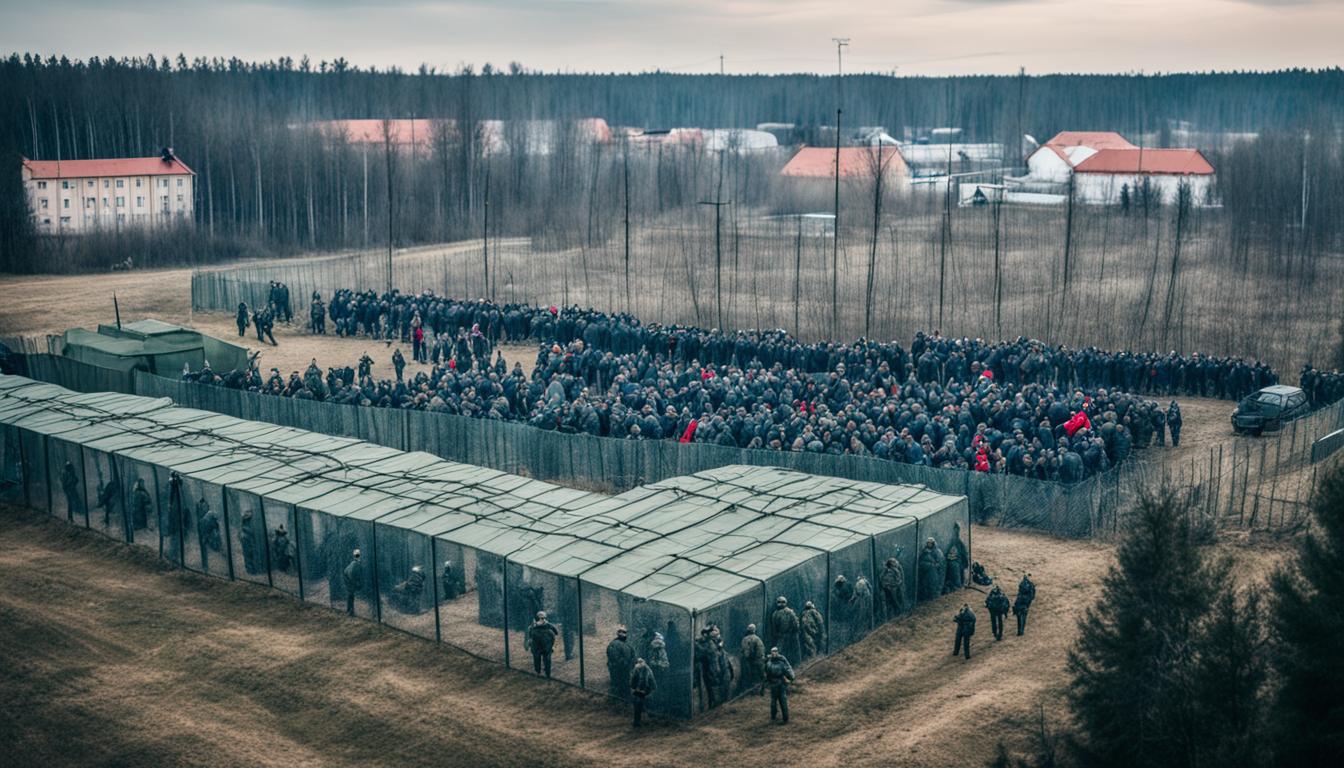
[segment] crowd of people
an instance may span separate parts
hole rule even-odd
[[[1170,352],[1163,355],[1049,345],[1022,337],[1000,342],[917,333],[908,349],[897,342],[803,343],[782,330],[729,332],[643,323],[633,316],[589,310],[447,299],[428,292],[413,294],[337,291],[329,308],[314,294],[309,330],[324,333],[329,315],[338,334],[411,344],[412,359],[433,367],[405,376],[406,359],[399,348],[392,355],[396,378],[375,380],[367,353],[357,367],[320,369],[315,359],[305,372],[204,371],[188,376],[207,383],[268,394],[376,407],[415,409],[525,423],[540,429],[635,440],[671,440],[770,450],[861,455],[914,464],[1076,482],[1123,461],[1135,451],[1181,441],[1182,413],[1173,395],[1239,398],[1278,381],[1275,371],[1257,361]],[[532,374],[505,362],[497,343],[540,341]],[[1303,374],[1322,404],[1340,393],[1340,376],[1307,370]]]

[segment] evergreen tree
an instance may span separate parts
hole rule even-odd
[[[1078,744],[1086,764],[1101,766],[1186,766],[1198,764],[1200,727],[1193,681],[1200,620],[1207,612],[1224,567],[1210,563],[1194,541],[1183,504],[1173,493],[1141,499],[1130,529],[1117,549],[1117,560],[1104,578],[1101,601],[1086,611],[1075,648],[1070,651],[1068,663],[1072,678],[1069,695],[1079,729]]]
[[[1340,645],[1344,632],[1344,468],[1338,465],[1320,480],[1313,507],[1315,525],[1302,541],[1295,558],[1272,577],[1273,605],[1273,631],[1272,660],[1280,682],[1274,714],[1276,762],[1283,765],[1307,766],[1344,765],[1344,661]]]

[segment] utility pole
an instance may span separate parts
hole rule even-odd
[[[835,138],[836,146],[834,172],[833,242],[832,277],[832,311],[831,334],[832,339],[838,338],[838,256],[840,240],[840,219],[839,215],[841,142],[842,91],[843,77],[842,56],[843,48],[849,46],[849,38],[832,38],[837,47],[837,101]]]
[[[487,158],[485,165],[483,218],[483,298],[490,298],[489,263],[489,249],[488,245],[489,229],[490,189],[490,165]]]
[[[629,143],[628,138],[624,143],[624,160],[623,164],[624,192],[624,260],[626,306],[627,312],[633,313],[630,274],[630,185],[629,162]]]
[[[723,201],[720,194],[720,198],[712,201],[699,201],[699,204],[713,206],[715,210],[715,247],[716,253],[715,272],[716,306],[717,326],[721,331],[726,327],[723,315],[721,278],[722,268],[721,219],[721,211],[724,206],[731,205],[731,201]]]
[[[386,167],[388,214],[387,284],[386,288],[389,295],[393,289],[393,260],[394,236],[393,175],[393,154],[390,122],[385,118],[383,126],[386,160]]]
[[[724,55],[720,53],[719,57],[720,69],[720,76],[723,76],[725,74],[724,67]]]

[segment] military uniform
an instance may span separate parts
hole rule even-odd
[[[739,687],[739,694],[755,688],[758,694],[763,695],[765,690],[763,686],[766,651],[763,640],[756,633],[756,625],[749,625],[740,645],[740,651],[742,670]]]
[[[782,723],[789,722],[788,688],[795,678],[793,669],[787,658],[780,653],[778,648],[773,648],[765,664],[765,679],[770,690],[771,710],[771,721],[775,720],[778,714],[782,714]]]
[[[1035,585],[1030,579],[1030,574],[1026,574],[1019,584],[1018,591],[1013,604],[1012,611],[1017,619],[1017,635],[1022,636],[1025,631],[1029,609],[1035,597]]]
[[[882,590],[888,619],[904,614],[906,607],[905,585],[903,568],[897,559],[893,557],[886,561],[883,573],[879,576],[879,584]]]
[[[995,585],[987,597],[985,603],[991,619],[992,632],[996,640],[1001,640],[1003,635],[1003,621],[1010,609],[1010,602],[999,586]]]
[[[957,625],[953,656],[964,652],[965,659],[970,660],[970,642],[975,630],[976,617],[967,604],[964,604],[961,610],[954,617],[954,621]]]
[[[800,619],[802,648],[804,658],[815,656],[825,651],[825,625],[823,617],[810,600],[805,605],[805,609]]]
[[[773,644],[780,649],[781,654],[791,663],[793,659],[801,659],[801,651],[799,641],[800,626],[797,614],[788,606],[785,598],[781,596],[776,601],[776,608],[771,617],[771,629]]]

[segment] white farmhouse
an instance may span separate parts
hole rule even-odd
[[[1176,201],[1181,185],[1188,187],[1193,205],[1204,205],[1210,203],[1215,172],[1208,160],[1197,149],[1107,149],[1095,153],[1074,167],[1074,198],[1084,203],[1113,204],[1121,202],[1127,187],[1131,200],[1145,184],[1156,202],[1171,204]]]
[[[192,220],[194,208],[194,172],[166,148],[160,157],[75,160],[22,160],[21,174],[33,218],[39,232],[50,234],[76,234],[100,228],[113,230],[133,226],[157,226]]]
[[[1074,168],[1089,157],[1101,150],[1118,149],[1137,149],[1134,145],[1115,132],[1079,131],[1067,131],[1057,134],[1028,157],[1029,178],[1036,182],[1067,183]]]

